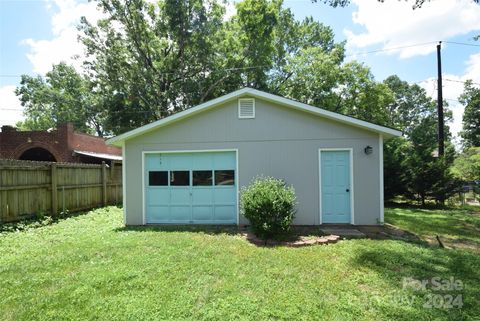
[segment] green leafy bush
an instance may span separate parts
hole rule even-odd
[[[250,185],[242,188],[241,195],[241,205],[244,216],[249,220],[254,233],[261,238],[266,239],[279,236],[288,232],[295,215],[296,198],[294,188],[286,185],[284,181],[270,177],[259,177],[254,179]]]

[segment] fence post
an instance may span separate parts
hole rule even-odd
[[[52,214],[53,216],[57,216],[57,207],[58,203],[57,198],[57,171],[57,167],[55,163],[51,163],[51,193],[52,191],[51,200],[52,205],[51,208]]]
[[[105,161],[102,161],[102,193],[103,197],[102,198],[103,202],[103,206],[106,206],[107,204],[107,183],[106,166]]]

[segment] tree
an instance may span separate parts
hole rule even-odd
[[[269,91],[310,104],[329,109],[338,103],[333,90],[340,80],[340,67],[344,57],[344,43],[335,43],[333,30],[329,27],[315,21],[310,16],[301,21],[297,21],[289,9],[282,9],[279,14],[279,22],[275,30],[275,41],[274,64],[270,73]]]
[[[54,65],[52,70],[46,74],[45,78],[22,75],[20,86],[16,89],[16,93],[20,98],[21,103],[25,108],[26,120],[18,126],[27,130],[44,130],[56,127],[59,123],[72,122],[77,129],[87,132],[91,132],[91,128],[95,128],[96,133],[101,136],[103,133],[102,121],[105,114],[98,106],[94,92],[92,92],[92,85],[90,81],[76,72],[74,68],[64,63],[57,64],[59,65]]]
[[[394,98],[387,107],[389,118],[388,125],[400,129],[406,137],[410,137],[413,130],[418,126],[424,118],[436,113],[436,102],[426,95],[427,94],[425,90],[416,84],[410,84],[406,81],[402,81],[398,76],[393,75],[386,78],[383,83],[393,92]]]
[[[412,144],[407,140],[411,138],[413,130],[419,126],[424,118],[433,114],[436,110],[435,102],[427,96],[425,91],[417,85],[411,85],[407,82],[401,80],[397,75],[391,75],[382,82],[392,93],[393,98],[386,107],[388,118],[386,125],[399,129],[403,132],[404,137],[396,138],[388,140],[384,145],[384,197],[388,200],[400,195],[406,196],[411,198],[416,194],[411,192],[411,178],[408,174],[408,167],[411,163],[407,160],[412,156],[409,152]]]
[[[80,38],[85,47],[88,59],[85,64],[86,70],[97,86],[103,97],[113,97],[114,103],[106,106],[118,112],[124,109],[128,112],[116,118],[121,119],[128,119],[124,126],[111,127],[115,132],[127,130],[167,116],[172,113],[197,104],[218,94],[212,89],[223,76],[217,71],[222,68],[223,57],[217,57],[217,44],[221,43],[222,17],[225,9],[215,1],[189,0],[166,0],[150,3],[140,0],[133,0],[125,2],[118,0],[99,0],[97,6],[107,14],[107,18],[99,21],[97,25],[92,25],[83,17],[80,28],[83,34]]]
[[[153,4],[138,0],[132,0],[125,3],[118,0],[99,0],[99,6],[109,17],[94,25],[83,19],[80,29],[84,32],[81,40],[85,46],[88,59],[85,65],[87,73],[104,99],[102,103],[108,112],[105,127],[114,133],[119,133],[167,116],[244,86],[252,87],[308,102],[330,109],[332,104],[339,105],[341,98],[332,91],[342,84],[342,79],[349,79],[341,67],[344,55],[344,43],[336,44],[332,30],[310,18],[299,21],[295,20],[289,9],[283,9],[281,0],[246,0],[237,4],[237,14],[227,21],[222,20],[225,11],[221,4],[214,0],[163,0]],[[307,90],[297,90],[302,78],[315,71],[315,80],[310,82]],[[364,101],[354,101],[360,105]]]
[[[465,106],[463,117],[463,129],[461,133],[460,133],[465,147],[480,147],[480,88],[474,87],[471,80],[470,80],[465,83],[464,91],[459,99],[461,103]]]
[[[452,167],[452,172],[457,178],[468,181],[480,181],[480,147],[471,147],[467,149],[456,158]]]
[[[407,140],[403,137],[396,137],[398,138],[393,138],[384,143],[384,200],[392,200],[397,196],[401,195],[411,197],[413,193],[409,193],[408,186],[408,180],[409,178],[406,174],[406,165],[405,160],[409,157],[408,150],[409,145]]]
[[[437,117],[435,113],[422,119],[419,125],[412,130],[409,142],[405,151],[406,157],[401,165],[405,168],[406,184],[410,196],[417,196],[424,206],[427,197],[432,197],[438,202],[442,204],[445,200],[456,192],[457,185],[449,169],[453,162],[455,155],[455,150],[452,144],[447,140],[446,145],[445,154],[442,158],[437,156]],[[452,138],[447,125],[445,129],[447,138]]]
[[[340,103],[340,97],[334,91],[340,82],[341,65],[337,58],[320,48],[310,47],[303,48],[296,53],[285,57],[285,66],[279,66],[271,80],[271,86],[273,91],[278,94],[322,108],[332,110],[337,110],[341,108]]]
[[[282,1],[254,0],[245,0],[236,4],[237,14],[234,18],[234,23],[236,23],[236,32],[233,33],[238,40],[239,47],[242,57],[245,78],[244,85],[262,90],[267,90],[268,71],[272,67],[275,48],[274,41],[275,36],[274,31],[278,23],[278,16],[281,10]]]
[[[411,85],[396,76],[390,76],[382,82],[392,91],[394,99],[387,107],[389,117],[387,125],[400,129],[404,133],[405,138],[392,139],[385,144],[384,159],[385,199],[393,198],[398,195],[403,195],[409,198],[417,198],[424,204],[429,196],[441,203],[456,190],[456,183],[449,171],[454,158],[455,152],[453,146],[450,142],[451,137],[448,126],[444,126],[447,137],[445,158],[437,158],[437,123],[436,104],[434,100],[428,97],[424,89],[415,84]],[[451,119],[451,112],[447,109],[445,114],[447,124]]]
[[[276,30],[276,50],[273,69],[269,72],[270,76],[269,91],[281,95],[332,111],[341,113],[382,124],[386,123],[386,112],[385,107],[393,98],[390,91],[382,84],[376,82],[369,68],[356,62],[343,63],[345,50],[344,43],[335,43],[333,31],[328,27],[315,21],[311,18],[307,18],[300,22],[295,20],[289,10],[282,10],[279,15],[279,23]]]
[[[343,81],[337,90],[341,99],[341,108],[338,112],[381,125],[386,125],[388,122],[388,116],[386,108],[393,100],[393,96],[391,91],[388,87],[381,83],[376,82],[369,68],[360,63],[354,61],[348,63],[343,66]]]

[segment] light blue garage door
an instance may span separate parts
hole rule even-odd
[[[145,199],[146,223],[197,224],[237,224],[237,181],[236,156],[235,152],[200,152],[198,153],[158,153],[145,155]]]
[[[321,167],[321,191],[322,223],[351,223],[351,204],[350,199],[351,195],[350,168],[350,151],[321,151],[320,157]]]

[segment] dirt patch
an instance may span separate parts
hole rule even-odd
[[[247,241],[257,246],[265,246],[269,247],[276,246],[299,247],[315,245],[323,245],[335,243],[341,238],[337,235],[317,236],[297,236],[293,238],[285,240],[264,240],[259,238],[250,232],[245,232],[244,235]]]
[[[454,238],[449,236],[440,236],[440,238],[446,248],[453,249],[459,249],[471,251],[475,252],[480,254],[480,243],[467,239],[458,238]],[[434,246],[439,246],[438,242],[435,236],[428,236],[424,239],[429,245]]]
[[[378,239],[382,240],[389,239],[401,240],[411,242],[421,242],[422,240],[415,234],[406,230],[401,229],[393,225],[385,223],[383,226],[358,226],[357,229],[366,234],[368,239]]]

